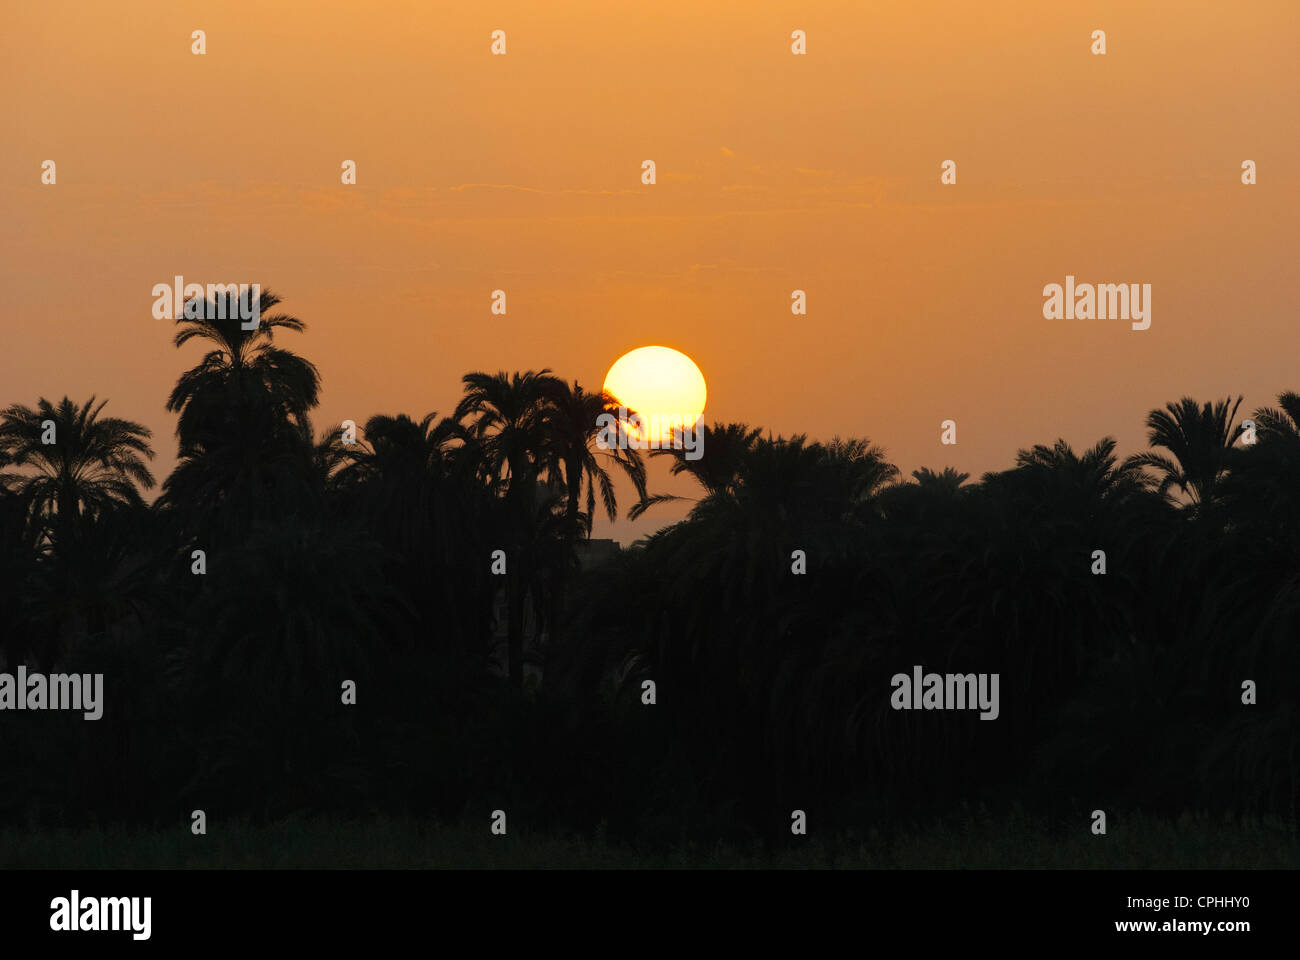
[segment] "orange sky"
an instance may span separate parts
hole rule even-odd
[[[464,371],[549,367],[594,389],[617,356],[638,345],[664,343],[694,356],[709,381],[708,419],[743,420],[789,434],[869,436],[902,467],[1006,468],[1018,448],[1064,436],[1079,448],[1114,434],[1126,454],[1144,443],[1144,411],[1187,393],[1203,400],[1243,392],[1250,410],[1300,385],[1296,273],[1300,7],[1294,0],[1159,3],[921,2],[543,2],[72,3],[9,4],[0,36],[0,288],[4,293],[0,402],[34,403],[38,396],[109,397],[108,413],[144,421],[157,431],[160,477],[174,462],[173,420],[162,408],[175,376],[200,353],[171,347],[169,323],[151,318],[151,287],[178,274],[197,282],[262,282],[310,327],[283,343],[318,363],[326,386],[316,426],[380,412],[450,412]],[[1044,321],[1042,287],[1070,274],[1082,281],[1152,283],[1152,329],[1135,333],[1123,320]],[[790,315],[790,292],[808,291],[808,317]],[[940,421],[958,421],[958,445],[940,446]],[[491,30],[507,31],[508,55],[489,55]],[[507,290],[508,316],[490,315],[490,292]],[[790,32],[807,30],[808,56],[791,56]],[[1241,160],[1257,161],[1259,185],[1240,184]],[[1091,30],[1107,31],[1107,56],[1089,54]],[[338,183],[343,159],[358,162],[358,185]],[[940,186],[942,160],[958,162],[958,185]],[[658,184],[640,184],[641,160],[657,161]],[[190,54],[191,30],[207,31],[207,55]],[[57,161],[58,185],[39,184],[44,159]],[[682,515],[661,507],[640,530]]]

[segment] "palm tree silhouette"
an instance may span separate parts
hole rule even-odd
[[[120,418],[99,416],[107,402],[92,398],[80,406],[65,396],[56,406],[42,397],[34,408],[14,404],[0,414],[0,460],[28,471],[0,473],[0,487],[10,487],[27,510],[32,545],[41,544],[49,565],[36,571],[45,575],[43,615],[54,622],[50,639],[43,644],[39,660],[48,665],[84,630],[88,609],[87,596],[94,593],[99,578],[88,574],[101,572],[89,542],[101,519],[108,519],[117,507],[143,507],[139,488],[151,488],[155,481],[145,462],[155,456],[148,443],[151,432],[141,424]]]
[[[481,479],[481,449],[459,422],[430,413],[417,422],[405,414],[372,416],[365,424],[363,438],[353,445],[341,445],[336,430],[330,440],[331,455],[343,465],[330,478],[342,512],[361,520],[399,562],[391,575],[415,598],[427,631],[448,634],[458,643],[457,652],[472,659],[477,640],[485,644],[492,600],[481,565],[466,565],[465,556],[483,556],[497,527],[499,503]]]
[[[575,381],[572,386],[562,382],[549,390],[543,415],[546,446],[543,454],[546,479],[551,489],[563,491],[565,496],[561,544],[552,573],[548,621],[551,645],[559,643],[568,584],[574,572],[576,542],[583,536],[590,536],[595,514],[596,488],[600,490],[601,502],[608,520],[615,520],[618,510],[614,481],[606,465],[616,466],[633,484],[640,502],[646,500],[646,466],[639,450],[615,445],[602,450],[600,417],[618,407],[619,401],[604,390],[589,394]],[[585,481],[586,489],[585,514],[579,509]]]
[[[968,472],[961,472],[952,467],[946,467],[940,472],[936,472],[927,467],[923,467],[912,471],[912,475],[918,486],[924,489],[939,489],[955,493],[970,477]]]
[[[1040,474],[1081,497],[1094,513],[1104,502],[1135,494],[1147,489],[1150,483],[1135,458],[1119,464],[1115,453],[1116,439],[1106,437],[1079,456],[1064,439],[1059,439],[1051,448],[1041,444],[1017,452],[1016,463],[1018,469]]]
[[[207,304],[199,319],[179,318],[174,343],[178,348],[195,339],[213,345],[196,366],[182,373],[168,400],[167,410],[178,413],[179,463],[164,483],[160,506],[177,514],[183,534],[192,537],[201,531],[236,541],[257,525],[289,511],[319,508],[322,478],[316,467],[316,446],[307,412],[318,403],[320,379],[314,364],[274,344],[275,330],[304,331],[305,323],[293,317],[272,312],[281,299],[268,289],[260,291],[260,322],[253,331],[241,327],[239,294],[229,293],[223,304]]]
[[[369,499],[392,523],[393,529],[404,547],[413,546],[418,539],[429,536],[430,511],[439,479],[447,474],[454,441],[461,435],[460,425],[449,419],[439,419],[437,413],[430,413],[417,423],[405,414],[395,416],[375,415],[364,425],[364,438],[354,446],[333,446],[341,453],[343,464],[333,478],[340,487],[370,486]]]
[[[287,420],[301,420],[318,402],[320,378],[316,367],[304,358],[274,345],[275,330],[282,329],[303,332],[306,324],[292,316],[271,313],[282,299],[267,288],[259,294],[260,321],[254,330],[243,330],[240,312],[245,305],[239,294],[225,294],[226,303],[207,302],[198,320],[179,316],[174,343],[178,349],[193,339],[213,345],[198,364],[181,375],[168,400],[166,410],[180,413],[177,431],[184,448],[189,439],[219,423],[226,422],[228,409],[251,398],[258,403],[268,403]],[[251,290],[241,296],[251,299]]]
[[[548,397],[558,394],[564,383],[544,369],[515,374],[472,372],[463,377],[465,392],[455,411],[455,420],[471,418],[466,431],[482,448],[484,474],[493,488],[503,493],[508,534],[506,574],[508,670],[511,686],[517,693],[523,689],[523,636],[527,585],[534,572],[524,569],[523,547],[532,538],[523,532],[536,521],[532,508],[534,490],[548,445],[545,420]]]
[[[31,468],[33,473],[0,473],[0,482],[30,500],[30,509],[48,534],[70,534],[82,513],[93,513],[116,503],[141,503],[139,487],[152,488],[155,481],[145,462],[155,456],[148,443],[152,431],[139,423],[115,417],[99,417],[107,401],[96,403],[94,396],[80,406],[65,396],[56,406],[42,397],[34,408],[15,404],[0,412],[0,449],[10,466]],[[47,423],[53,426],[53,442],[45,443]]]
[[[0,410],[0,649],[6,665],[26,661],[115,677],[104,724],[31,714],[0,725],[0,819],[35,812],[47,821],[162,821],[190,798],[243,815],[429,809],[451,819],[526,797],[539,829],[592,826],[610,812],[610,830],[631,838],[762,834],[776,809],[821,809],[820,823],[1014,796],[1041,813],[1103,788],[1129,809],[1182,810],[1190,801],[1217,810],[1296,815],[1298,715],[1285,696],[1238,709],[1238,678],[1295,676],[1300,667],[1300,394],[1288,392],[1255,412],[1258,443],[1237,443],[1239,403],[1180,400],[1146,416],[1151,448],[1122,461],[1110,436],[1077,451],[1063,440],[1020,449],[1011,468],[981,476],[918,468],[904,484],[882,450],[866,440],[773,436],[741,423],[712,425],[703,460],[665,449],[674,476],[695,479],[689,514],[579,577],[574,558],[600,510],[615,518],[621,471],[638,493],[629,516],[676,497],[648,497],[642,454],[600,448],[598,421],[613,399],[542,371],[467,374],[454,415],[372,415],[357,443],[311,430],[320,381],[313,365],[274,344],[271,334],[304,329],[264,294],[258,330],[220,319],[179,321],[176,341],[203,340],[208,350],[167,399],[178,418],[180,460],[151,508],[148,430],[103,415],[104,403],[46,402]],[[1000,674],[1004,708],[996,724],[891,707],[888,677],[916,666]],[[538,654],[546,655],[546,686],[537,697],[518,696]],[[205,577],[178,561],[194,544],[210,552]],[[489,551],[508,550],[507,577],[491,574]],[[659,706],[642,710],[640,685],[656,680]],[[360,704],[339,698],[345,680],[358,680]],[[507,640],[491,649],[502,599]],[[507,645],[507,685],[491,661]]]
[[[613,480],[605,464],[617,466],[632,482],[641,500],[646,497],[646,467],[639,450],[612,446],[606,451],[597,444],[601,433],[598,417],[618,407],[618,399],[603,391],[588,394],[576,381],[571,386],[561,381],[547,392],[547,405],[542,414],[547,443],[544,454],[548,479],[552,487],[563,488],[566,494],[565,519],[570,545],[582,532],[589,536],[595,510],[595,491],[598,486],[605,513],[611,521],[617,517],[617,501]],[[580,516],[579,505],[585,480],[586,487],[586,520]]]
[[[742,423],[716,424],[702,430],[708,455],[692,460],[674,449],[658,449],[651,452],[651,456],[674,458],[669,472],[674,476],[688,475],[702,487],[706,497],[724,494],[734,494],[741,477],[747,458],[762,435],[762,430]],[[684,501],[699,502],[693,499],[669,494],[658,494],[642,498],[629,512],[629,519],[637,519],[650,507],[662,503]]]
[[[1275,437],[1283,437],[1300,441],[1300,394],[1287,390],[1277,397],[1278,407],[1264,407],[1256,410],[1254,417],[1262,434]]]
[[[1152,410],[1146,419],[1149,445],[1169,450],[1169,456],[1149,451],[1131,456],[1124,465],[1155,469],[1158,476],[1158,493],[1176,504],[1175,490],[1188,497],[1192,508],[1197,511],[1213,502],[1218,482],[1227,470],[1228,453],[1242,430],[1235,423],[1236,412],[1243,399],[1239,396],[1234,403],[1231,398],[1198,406],[1194,399],[1185,397],[1161,410]]]
[[[1236,446],[1231,452],[1228,473],[1221,484],[1219,492],[1230,527],[1239,536],[1241,548],[1247,551],[1259,551],[1281,557],[1280,569],[1292,569],[1300,552],[1300,499],[1295,495],[1300,483],[1300,395],[1289,391],[1278,396],[1277,407],[1262,407],[1253,414],[1258,430],[1255,444]]]

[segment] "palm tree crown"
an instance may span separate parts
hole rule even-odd
[[[178,348],[192,340],[204,341],[213,347],[196,366],[181,375],[167,402],[167,411],[180,413],[177,431],[183,447],[229,419],[232,408],[254,401],[258,406],[267,405],[282,418],[299,423],[318,402],[320,378],[316,367],[304,358],[274,345],[274,333],[278,328],[301,332],[306,324],[293,317],[272,312],[281,299],[268,289],[260,291],[260,319],[255,329],[243,330],[237,295],[231,293],[225,305],[207,304],[200,319],[178,317],[174,343]]]
[[[1149,444],[1169,451],[1169,455],[1147,452],[1131,456],[1125,466],[1150,467],[1158,473],[1158,493],[1174,502],[1173,489],[1188,497],[1193,506],[1205,505],[1213,500],[1218,483],[1227,469],[1229,451],[1242,429],[1234,423],[1242,397],[1199,405],[1189,396],[1170,404],[1162,410],[1152,410],[1146,420]]]
[[[576,537],[580,522],[578,506],[586,480],[586,509],[585,530],[589,535],[595,511],[595,492],[598,485],[606,516],[613,521],[617,515],[617,501],[612,477],[606,468],[607,464],[616,465],[633,483],[641,500],[646,497],[646,474],[645,463],[638,450],[613,446],[608,450],[601,448],[597,442],[601,434],[600,417],[618,406],[618,399],[603,391],[588,393],[576,382],[571,386],[562,382],[548,391],[547,406],[543,414],[548,444],[544,454],[548,481],[551,488],[563,487],[566,492],[566,522]]]
[[[0,481],[30,501],[33,516],[69,522],[86,513],[96,513],[113,504],[141,502],[138,487],[151,488],[155,481],[145,462],[155,456],[148,443],[152,431],[139,423],[114,417],[99,417],[107,401],[95,402],[94,396],[80,406],[65,396],[56,406],[42,397],[35,408],[14,404],[0,414],[0,459],[16,467],[31,467],[33,472],[0,474]]]

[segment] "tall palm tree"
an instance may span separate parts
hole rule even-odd
[[[243,329],[240,314],[252,292],[227,294],[223,303],[207,303],[195,319],[181,315],[174,341],[178,348],[195,339],[212,346],[197,365],[183,373],[168,399],[167,410],[178,413],[179,464],[165,483],[160,505],[177,513],[187,536],[202,531],[237,541],[253,526],[286,511],[304,509],[317,504],[320,485],[315,463],[316,451],[308,413],[318,403],[320,379],[314,364],[274,344],[276,330],[304,331],[305,325],[297,318],[273,312],[281,299],[268,289],[260,291],[258,325],[252,330]]]
[[[571,386],[563,382],[549,391],[543,414],[547,447],[543,455],[548,486],[553,490],[562,489],[565,494],[561,549],[555,559],[559,567],[552,571],[549,625],[551,645],[558,643],[568,584],[576,560],[575,547],[580,535],[590,536],[594,521],[596,490],[598,486],[606,515],[612,522],[617,516],[617,500],[613,479],[606,465],[616,467],[632,481],[640,502],[646,500],[646,466],[639,450],[599,443],[604,432],[600,418],[618,407],[620,402],[604,390],[589,394],[575,381]],[[586,489],[585,516],[579,509],[585,481]]]
[[[602,432],[598,418],[618,407],[618,400],[604,391],[588,393],[576,382],[571,385],[561,382],[549,392],[543,415],[548,448],[544,453],[548,478],[552,487],[562,487],[566,495],[565,519],[571,544],[581,530],[589,536],[595,512],[595,492],[598,485],[605,514],[612,521],[617,517],[617,501],[613,480],[605,465],[617,466],[632,482],[641,500],[646,496],[646,468],[640,451],[613,446],[604,450],[598,442]],[[585,480],[586,487],[586,519],[582,522],[579,506]]]
[[[467,424],[469,434],[483,443],[492,480],[508,492],[513,480],[517,496],[523,496],[519,490],[530,486],[537,478],[540,456],[544,447],[544,434],[548,398],[563,389],[564,384],[547,369],[510,374],[503,371],[494,374],[471,372],[462,377],[465,392],[454,413],[455,420],[473,419]]]
[[[544,369],[510,375],[503,371],[493,374],[472,371],[463,377],[465,392],[453,415],[458,422],[470,418],[466,431],[482,447],[484,471],[492,487],[503,493],[509,542],[507,552],[506,579],[509,681],[517,693],[523,689],[523,636],[527,585],[533,573],[524,569],[523,546],[532,539],[523,531],[536,521],[532,508],[536,484],[548,446],[546,437],[548,398],[560,391],[564,383]]]
[[[319,456],[308,417],[298,423],[284,421],[268,404],[248,399],[228,409],[223,425],[201,429],[180,445],[181,453],[175,468],[165,480],[158,506],[173,518],[184,538],[203,537],[207,543],[236,543],[245,537],[252,528],[287,513],[308,514],[318,511],[322,505],[324,476],[318,466]]]
[[[107,401],[96,403],[94,397],[80,406],[66,397],[56,405],[42,397],[35,408],[14,404],[0,414],[0,459],[23,471],[0,474],[0,487],[10,487],[27,508],[31,541],[48,549],[43,613],[49,624],[40,659],[51,664],[85,628],[101,578],[113,563],[93,541],[98,521],[111,515],[116,507],[143,507],[139,488],[151,488],[155,481],[145,462],[155,456],[148,443],[151,433],[145,426],[125,419],[99,416]]]
[[[152,488],[155,481],[145,462],[155,456],[148,443],[152,431],[139,423],[115,417],[99,417],[107,401],[96,403],[94,396],[80,406],[65,396],[56,406],[42,397],[34,408],[16,404],[0,412],[0,450],[10,466],[31,468],[31,472],[0,474],[0,481],[20,495],[29,497],[33,517],[49,534],[71,534],[80,515],[97,512],[113,504],[141,503],[139,487]],[[52,426],[52,443],[43,442],[51,436],[46,425]]]
[[[1158,472],[1158,493],[1177,504],[1174,490],[1187,497],[1193,510],[1205,507],[1213,501],[1219,481],[1227,470],[1230,451],[1242,428],[1234,422],[1242,399],[1240,395],[1234,403],[1231,398],[1198,406],[1194,399],[1186,397],[1159,410],[1151,410],[1146,420],[1150,447],[1167,449],[1169,456],[1151,451],[1134,455],[1126,460],[1126,466],[1149,467]]]
[[[305,331],[305,324],[295,317],[271,312],[282,300],[270,290],[261,290],[259,303],[260,321],[254,330],[242,328],[240,295],[229,293],[224,304],[206,303],[199,320],[178,316],[174,344],[179,348],[194,339],[212,345],[199,364],[182,374],[168,400],[167,411],[180,413],[177,431],[183,446],[200,431],[227,421],[230,408],[253,398],[258,404],[267,403],[286,420],[299,421],[318,403],[320,379],[317,369],[307,360],[274,344],[276,330]],[[241,296],[251,299],[251,291]]]

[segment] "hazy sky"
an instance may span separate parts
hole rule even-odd
[[[1144,412],[1187,393],[1203,400],[1244,392],[1249,410],[1300,384],[1297,281],[1300,7],[1294,0],[1215,2],[758,2],[560,0],[509,3],[377,2],[11,3],[0,35],[1,403],[107,396],[107,413],[143,421],[156,430],[160,478],[174,463],[174,419],[162,408],[173,381],[202,351],[172,348],[170,322],[153,319],[151,287],[178,274],[194,282],[262,282],[309,328],[282,343],[316,362],[325,381],[316,427],[378,413],[452,411],[464,371],[549,368],[594,390],[615,358],[637,345],[668,344],[693,356],[709,381],[708,420],[742,420],[783,433],[870,436],[904,469],[953,465],[976,474],[1009,466],[1017,448],[1064,437],[1080,448],[1110,433],[1127,453],[1144,444]],[[1137,333],[1123,320],[1043,320],[1043,287],[1070,274],[1086,281],[1152,284],[1152,328]],[[808,316],[790,315],[791,290],[808,291]],[[490,315],[490,292],[507,290],[508,316]],[[957,420],[958,445],[940,445],[940,422]],[[492,30],[506,30],[508,55],[490,55]],[[791,55],[791,30],[806,30],[808,55]],[[339,184],[344,159],[357,161],[357,186]],[[957,162],[958,184],[940,185],[940,163]],[[1106,30],[1107,55],[1090,54],[1092,30]],[[658,184],[640,184],[642,160],[657,162]],[[57,186],[39,183],[45,159],[57,162]],[[191,54],[192,30],[206,30],[207,55]],[[1258,185],[1240,183],[1245,159],[1258,163]],[[649,514],[652,527],[684,512],[663,508]]]

